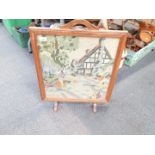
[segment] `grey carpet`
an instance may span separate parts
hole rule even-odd
[[[60,105],[60,110],[55,113],[52,109],[52,103],[41,101],[39,91],[34,63],[33,59],[33,55],[28,53],[26,49],[21,48],[8,33],[1,23],[0,26],[0,134],[155,134],[155,60],[155,52],[153,52],[148,55],[140,62],[132,68],[124,67],[119,71],[118,79],[113,92],[112,99],[109,106],[100,106],[97,113],[93,113],[90,104],[67,104],[65,103]]]

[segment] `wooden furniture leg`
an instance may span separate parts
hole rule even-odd
[[[56,112],[58,111],[58,102],[55,102],[53,106],[53,111]]]
[[[97,104],[95,102],[93,105],[93,112],[96,113],[97,111]]]

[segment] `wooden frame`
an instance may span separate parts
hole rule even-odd
[[[40,89],[41,99],[44,100],[48,101],[73,102],[83,102],[88,103],[86,102],[95,103],[105,103],[109,102],[112,92],[117,75],[119,69],[119,65],[120,63],[123,50],[125,47],[125,45],[127,37],[127,32],[125,31],[111,31],[103,30],[101,31],[96,27],[85,20],[74,20],[58,29],[41,28],[31,27],[29,28],[32,45],[33,52],[35,63],[37,74]],[[119,43],[117,51],[115,58],[116,58],[114,62],[113,68],[109,85],[107,90],[106,95],[102,100],[94,99],[83,99],[63,98],[50,98],[46,96],[45,87],[45,86],[42,73],[43,73],[42,67],[39,55],[39,49],[37,43],[37,36],[40,36],[38,35],[42,35],[61,36],[72,36],[81,37],[100,38],[117,38],[119,39]],[[83,25],[88,29],[82,30],[78,29],[78,30],[72,28],[77,25]]]

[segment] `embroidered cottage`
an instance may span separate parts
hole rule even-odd
[[[108,50],[105,46],[101,46],[101,42],[105,39],[100,39],[99,41],[99,45],[95,46],[92,50],[86,50],[86,54],[78,61],[78,74],[85,75],[91,75],[94,67],[96,67],[94,66],[100,63],[104,64],[108,64],[111,59],[112,61],[112,58]]]

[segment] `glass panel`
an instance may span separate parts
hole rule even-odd
[[[111,76],[115,57],[119,43],[119,39],[113,38],[106,38],[102,39],[98,38],[82,37],[52,36],[48,35],[39,35],[37,38],[37,43],[39,48],[39,52],[43,73],[44,85],[45,83],[46,96],[49,98],[59,98],[80,99],[96,99],[100,100],[104,98],[106,94],[109,83]],[[86,62],[91,62],[86,65],[85,61]],[[104,59],[106,54],[106,60]]]

